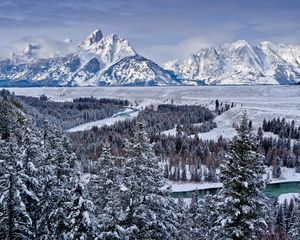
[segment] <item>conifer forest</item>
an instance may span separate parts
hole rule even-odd
[[[282,118],[263,120],[256,132],[246,111],[234,126],[238,134],[230,140],[221,136],[216,140],[206,140],[198,137],[198,133],[206,133],[216,128],[215,118],[236,107],[235,103],[220,102],[217,98],[212,109],[205,106],[168,103],[146,106],[139,109],[137,117],[117,121],[112,125],[95,126],[87,130],[72,132],[66,131],[74,126],[97,120],[109,118],[129,107],[136,109],[135,104],[127,100],[87,97],[79,97],[70,102],[53,102],[45,94],[37,98],[20,96],[6,90],[2,90],[0,100],[0,239],[59,239],[63,240],[116,239],[172,239],[235,240],[300,239],[300,206],[298,198],[284,199],[267,195],[265,189],[272,179],[279,179],[284,169],[292,169],[296,173],[300,173],[300,155],[299,126]],[[184,198],[173,193],[172,187],[173,183],[188,184],[209,184],[222,183],[222,188],[217,192],[201,195],[196,187],[192,192],[191,198]],[[164,134],[171,128],[176,134]],[[265,135],[270,132],[275,135]]]

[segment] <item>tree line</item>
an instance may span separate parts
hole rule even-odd
[[[99,120],[110,117],[119,112],[124,110],[129,104],[129,100],[107,99],[108,98],[97,99],[92,96],[83,98],[76,98],[71,101],[61,102],[51,101],[47,96],[43,95],[38,98],[37,97],[23,96],[16,96],[12,93],[6,90],[2,90],[1,95],[9,96],[16,101],[21,102],[27,113],[29,113],[40,126],[43,124],[44,120],[46,120],[52,125],[65,130],[69,129],[78,125],[93,121]]]
[[[281,118],[273,118],[272,120],[268,120],[264,119],[263,122],[262,129],[266,132],[271,132],[275,134],[278,134],[280,138],[284,138],[297,139],[295,140],[300,139],[300,126],[295,126],[295,122],[293,119],[290,123],[285,121],[287,120],[285,118],[279,119]]]

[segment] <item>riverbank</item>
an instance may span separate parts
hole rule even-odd
[[[281,196],[279,195],[291,193],[296,193],[300,192],[300,181],[297,182],[293,182],[277,183],[268,184],[264,192],[265,192],[266,196],[271,198]],[[208,194],[212,194],[213,195],[217,193],[221,188],[222,187],[214,187],[216,188],[202,189],[197,189],[199,193],[199,197],[203,197]],[[177,198],[181,198],[188,199],[192,197],[193,190],[189,191],[175,192],[172,193],[172,197]]]
[[[222,183],[218,182],[214,183],[208,182],[195,183],[191,182],[184,182],[186,183],[178,182],[171,182],[172,190],[172,192],[176,193],[177,192],[184,192],[193,191],[197,189],[200,190],[208,190],[213,189],[220,188],[222,187]],[[264,176],[264,177],[270,184],[285,183],[296,182],[300,182],[300,173],[296,173],[294,168],[290,168],[282,167],[282,174],[281,178],[272,178],[272,167],[266,167],[266,172]]]

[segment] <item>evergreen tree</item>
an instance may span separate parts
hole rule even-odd
[[[263,190],[265,186],[263,179],[264,168],[262,156],[254,152],[256,145],[249,126],[247,117],[245,112],[242,119],[241,125],[237,128],[238,132],[238,136],[231,142],[228,155],[221,167],[221,178],[223,185],[218,197],[218,205],[217,203],[218,217],[214,228],[215,234],[214,239],[238,240],[241,239],[254,239],[262,233],[266,226],[266,217],[267,211],[265,202],[266,198],[263,194]]]
[[[1,162],[0,176],[0,238],[12,240],[13,239],[30,239],[34,235],[32,231],[32,221],[27,211],[26,206],[22,198],[22,193],[27,192],[28,190],[22,179],[24,172],[22,168],[22,163],[21,154],[17,146],[15,138],[14,140],[10,134],[10,139],[6,140],[8,141],[1,140],[0,145],[1,152],[0,153],[0,164]]]
[[[9,110],[10,112],[9,107],[10,103],[6,95],[0,99],[0,127],[1,139],[3,140],[8,139],[10,134],[9,125],[9,115],[10,117]]]
[[[93,223],[95,222],[93,214],[94,214],[94,206],[91,200],[89,200],[85,191],[83,177],[79,171],[75,184],[75,186],[71,192],[71,201],[69,209],[68,222],[69,223],[68,230],[66,234],[66,238],[70,240],[88,240],[95,239],[95,233],[93,227]]]
[[[285,214],[284,209],[282,204],[280,204],[276,214],[276,225],[281,231],[285,231],[286,227],[285,222],[286,224]]]
[[[42,196],[40,196],[40,200],[39,209],[41,217],[37,223],[37,236],[41,239],[46,240],[54,238],[54,228],[52,220],[52,213],[56,208],[55,204],[57,199],[56,200],[53,194],[56,184],[56,168],[55,155],[57,154],[56,149],[57,145],[56,145],[59,141],[58,137],[54,133],[51,128],[45,120],[43,127],[42,136],[42,152],[44,155],[44,160],[43,164],[39,168],[41,174],[39,180],[41,183],[41,188]]]
[[[294,211],[295,205],[294,199],[291,199],[288,205],[288,209],[287,207],[285,214],[286,222],[286,224],[287,231],[288,233],[291,227],[292,221],[292,216]]]
[[[40,199],[43,194],[41,191],[42,186],[40,181],[41,177],[41,173],[38,168],[43,164],[44,156],[41,150],[42,148],[41,137],[36,129],[29,118],[26,123],[27,123],[27,127],[25,128],[23,145],[21,149],[22,153],[24,173],[23,178],[28,191],[22,194],[27,211],[31,218],[32,222],[32,230],[35,234],[35,237],[37,237],[37,232],[38,222],[41,217],[40,212]]]
[[[150,143],[143,123],[138,123],[137,128],[132,141],[127,143],[126,150],[126,157],[124,169],[124,179],[123,183],[125,188],[123,196],[123,207],[126,211],[126,217],[122,224],[129,239],[178,239],[176,205],[170,198],[168,195],[168,191],[163,190],[165,183],[163,177],[163,172],[157,158],[155,157],[152,145]]]
[[[219,101],[220,100],[216,99],[215,104],[215,110],[218,114],[219,108],[219,104],[220,106],[219,102]]]
[[[195,220],[196,221],[198,225],[197,234],[197,239],[202,240],[209,240],[213,239],[213,227],[215,222],[217,218],[216,211],[216,206],[215,197],[209,194],[205,196],[204,203],[200,206],[199,213]]]
[[[48,161],[52,164],[52,172],[49,173],[55,175],[49,176],[53,182],[52,189],[50,193],[52,202],[52,209],[49,216],[50,216],[51,230],[51,237],[57,239],[64,239],[68,226],[68,218],[67,220],[68,212],[68,207],[66,204],[71,197],[72,182],[74,181],[74,169],[73,169],[76,157],[70,150],[71,148],[65,136],[59,131],[53,128],[49,128],[49,133],[48,138],[53,144],[48,150],[50,153]]]
[[[192,192],[192,196],[190,205],[189,212],[194,215],[196,215],[198,213],[199,207],[199,192],[197,189]]]
[[[191,227],[189,215],[189,210],[187,205],[182,198],[179,198],[177,202],[178,214],[178,225],[179,239],[189,239],[191,235]]]
[[[38,222],[38,235],[42,239],[64,239],[69,224],[67,219],[69,210],[67,204],[71,197],[72,182],[74,182],[74,165],[76,157],[72,151],[67,139],[60,131],[50,126],[45,121],[43,129],[43,153],[45,157],[43,164],[39,168],[41,173],[40,180],[42,187],[41,187],[43,194],[40,199],[40,213],[41,217]]]
[[[0,143],[0,239],[65,239],[65,235],[68,225],[68,207],[67,203],[70,199],[70,194],[72,179],[74,175],[73,167],[76,157],[72,151],[67,139],[62,133],[45,124],[42,132],[38,129],[24,111],[22,105],[8,97],[0,98],[0,134],[1,138]]]
[[[95,176],[92,177],[91,182],[91,189],[93,196],[94,201],[96,208],[96,214],[98,219],[99,239],[122,239],[120,223],[123,218],[123,211],[121,207],[121,184],[120,171],[115,163],[115,158],[111,154],[111,150],[108,144],[109,143],[105,143],[102,150],[102,154],[100,158],[97,162],[95,170]]]
[[[294,211],[291,218],[291,227],[289,231],[289,234],[292,240],[296,240],[300,239],[300,210],[299,206],[297,206]]]
[[[200,208],[199,204],[199,192],[197,188],[194,192],[193,190],[191,202],[189,208],[188,214],[187,216],[189,224],[190,233],[189,234],[189,238],[196,239],[200,238],[199,237],[198,235],[199,231],[199,221],[198,223],[197,218],[199,215]]]
[[[0,118],[4,121],[1,121],[0,134],[2,136],[0,144],[0,226],[1,238],[6,239],[21,239],[34,238],[35,236],[36,211],[33,204],[37,204],[39,200],[37,196],[39,183],[35,177],[36,169],[34,165],[36,160],[30,159],[26,139],[31,137],[30,132],[26,131],[29,127],[27,116],[21,111],[21,106],[14,104],[5,96],[0,101]]]

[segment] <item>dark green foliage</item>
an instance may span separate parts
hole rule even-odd
[[[294,139],[300,139],[300,126],[298,127],[295,126],[295,121],[289,122],[291,123],[286,122],[285,118],[279,119],[281,118],[275,118],[271,120],[268,120],[264,119],[263,122],[263,130],[266,132],[272,132],[279,135],[279,137],[282,137]]]
[[[130,103],[126,100],[106,99],[97,99],[92,97],[88,98],[79,98],[75,99],[71,102],[57,102],[51,101],[45,96],[41,96],[40,98],[20,96],[17,96],[16,99],[22,102],[27,112],[32,115],[35,120],[37,124],[42,125],[42,122],[46,119],[50,124],[63,129],[66,130],[81,124],[92,121],[100,120],[105,118],[110,117],[114,114],[123,110]]]

